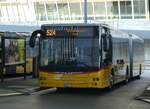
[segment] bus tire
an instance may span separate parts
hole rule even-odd
[[[127,79],[125,79],[124,82],[125,85],[128,84],[129,80]]]
[[[113,83],[112,80],[113,82],[112,77],[110,77],[109,85],[110,83],[109,88],[110,89],[114,88],[113,87]],[[112,76],[112,75],[111,74],[111,76]]]
[[[137,78],[135,79],[141,79],[142,66],[140,63],[139,71],[139,75],[135,77]]]
[[[127,84],[129,81],[129,68],[127,64],[126,71],[126,75],[124,83]]]
[[[141,79],[141,75],[139,75],[135,78],[137,79]]]

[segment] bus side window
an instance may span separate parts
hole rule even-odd
[[[102,36],[102,48],[104,52],[103,58],[105,65],[107,65],[111,63],[112,63],[112,38],[110,37],[113,37],[109,34],[102,34],[101,38]]]
[[[109,51],[109,40],[107,36],[107,34],[102,34],[102,38],[103,42],[102,40],[103,44],[103,49],[105,52]]]

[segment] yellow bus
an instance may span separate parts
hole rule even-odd
[[[140,77],[140,75],[143,71],[144,53],[143,45],[144,41],[138,37],[134,35],[111,29],[108,25],[102,24],[43,24],[40,30],[34,31],[30,39],[30,46],[34,48],[35,41],[38,36],[40,36],[40,58],[39,75],[39,79],[40,87],[44,88],[46,87],[69,88],[103,88],[112,87],[113,85],[122,81],[128,82],[128,80],[134,77]]]

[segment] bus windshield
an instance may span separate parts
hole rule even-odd
[[[42,40],[41,47],[41,51],[40,70],[44,70],[52,72],[73,72],[90,71],[97,70],[99,67],[100,54],[99,43],[97,38],[84,38],[68,37],[64,37],[62,38],[50,38]]]

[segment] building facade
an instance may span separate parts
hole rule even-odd
[[[5,23],[16,22],[14,23],[31,22],[48,22],[46,21],[53,22],[63,22],[68,21],[75,22],[79,22],[83,21],[84,17],[84,0],[0,0],[0,22]],[[149,19],[149,5],[148,0],[86,0],[88,1],[87,6],[87,16],[89,21],[98,21],[108,20],[129,19]]]

